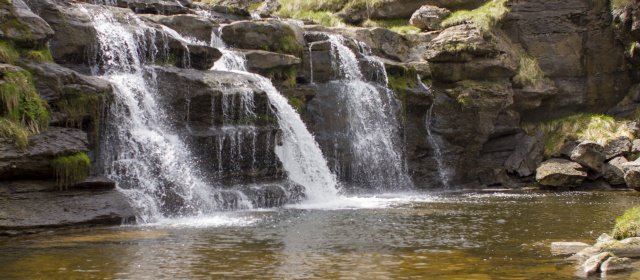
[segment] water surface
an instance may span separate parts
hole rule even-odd
[[[381,279],[573,279],[574,267],[549,253],[549,243],[555,241],[583,241],[591,243],[598,235],[611,229],[615,217],[631,206],[640,204],[640,196],[632,192],[559,193],[543,192],[507,193],[485,192],[392,195],[373,198],[349,198],[346,202],[323,205],[300,206],[277,209],[221,213],[214,216],[161,221],[151,225],[63,231],[0,240],[0,278],[7,279],[214,279],[225,278],[264,279],[268,278]],[[606,279],[624,279],[640,276],[627,274]]]

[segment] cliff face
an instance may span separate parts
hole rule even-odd
[[[337,5],[309,5],[312,12],[364,27],[326,27],[303,17],[304,22],[270,18],[252,20],[251,12],[267,17],[275,13],[290,14],[293,1],[222,1],[214,5],[181,1],[124,0],[101,6],[60,0],[0,1],[0,98],[0,200],[0,229],[63,223],[31,223],[29,216],[8,217],[28,204],[56,207],[38,202],[48,195],[64,200],[57,189],[70,189],[73,193],[72,213],[77,213],[73,223],[126,221],[134,215],[121,193],[114,190],[115,183],[102,177],[104,159],[99,158],[105,130],[114,129],[104,120],[113,97],[113,85],[102,79],[96,27],[86,9],[108,9],[116,21],[129,21],[132,29],[144,27],[139,39],[146,48],[139,54],[145,64],[153,65],[171,126],[197,155],[197,161],[215,171],[205,176],[208,180],[231,184],[281,181],[285,176],[273,150],[282,135],[262,91],[254,86],[251,78],[235,74],[207,71],[224,53],[207,43],[220,38],[246,55],[248,71],[267,76],[299,112],[320,143],[329,162],[350,160],[348,153],[332,156],[333,146],[348,151],[348,145],[331,143],[348,136],[333,137],[329,132],[347,130],[342,113],[332,102],[338,103],[331,84],[339,74],[334,47],[322,33],[341,34],[346,38],[344,44],[354,52],[365,80],[380,83],[385,79],[367,59],[368,49],[385,64],[389,85],[398,101],[397,115],[402,124],[393,130],[406,157],[407,169],[417,187],[426,189],[447,186],[519,186],[532,180],[545,155],[548,134],[527,128],[578,113],[607,113],[622,117],[632,116],[640,100],[639,70],[640,5],[636,2],[620,7],[588,0],[500,0],[418,1],[378,0],[364,5],[356,0]],[[247,118],[223,110],[242,110],[227,91],[240,83],[253,92],[257,115]],[[425,30],[401,34],[386,28],[368,26],[410,21]],[[224,136],[225,126],[242,126],[248,123],[259,129],[248,134]],[[631,146],[619,155],[630,156]],[[279,197],[275,192],[265,191],[264,195]],[[590,169],[590,177],[603,175]]]

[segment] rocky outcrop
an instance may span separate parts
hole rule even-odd
[[[302,30],[300,27],[280,21],[272,20],[267,21],[260,21],[256,22],[248,21],[239,21],[222,27],[221,32],[221,36],[224,41],[232,47],[244,49],[253,49],[262,50],[300,56],[304,48],[305,43]]]
[[[424,5],[430,5],[449,9],[449,10],[472,9],[484,4],[485,0],[409,0],[405,1],[397,0],[384,0],[372,2],[370,5],[347,5],[343,10],[336,14],[348,23],[357,24],[369,18],[374,19],[387,19],[410,18],[414,12]]]
[[[580,185],[587,177],[587,173],[581,170],[584,168],[577,163],[562,159],[552,159],[542,163],[536,171],[536,180],[542,185],[552,187],[575,187]]]
[[[12,180],[22,178],[42,178],[55,179],[55,173],[51,161],[58,156],[65,156],[88,151],[88,142],[86,133],[78,129],[61,128],[51,127],[45,132],[29,137],[29,145],[27,149],[23,151],[16,148],[14,144],[0,138],[0,180]]]
[[[32,12],[23,0],[4,0],[0,2],[0,18],[2,18],[2,23],[0,23],[0,38],[12,41],[24,47],[44,47],[46,43],[53,35],[53,31],[47,22]]]
[[[57,191],[57,183],[50,181],[18,181],[8,182],[0,183],[0,235],[6,235],[10,236],[19,234],[36,232],[55,227],[69,227],[105,225],[118,225],[135,222],[135,212],[124,195],[113,189],[74,189],[63,192]]]
[[[544,155],[544,136],[540,131],[534,135],[519,134],[515,150],[505,162],[505,166],[508,172],[516,173],[520,176],[524,177],[534,175],[537,167],[542,163]]]
[[[574,161],[584,166],[589,168],[593,171],[598,173],[602,173],[604,165],[605,156],[603,147],[596,143],[591,141],[583,141],[576,146],[571,153],[570,158]]]
[[[619,185],[625,184],[625,178],[624,180],[625,173],[623,165],[624,163],[628,162],[626,158],[622,157],[617,157],[604,164],[604,170],[603,177],[605,181],[614,186]]]

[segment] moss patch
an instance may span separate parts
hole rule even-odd
[[[86,153],[77,153],[69,156],[60,156],[52,160],[51,164],[54,169],[59,188],[64,189],[71,185],[82,181],[88,177],[90,173],[91,162]]]
[[[621,216],[615,219],[617,220],[612,233],[613,237],[620,240],[631,237],[636,237],[640,236],[640,207],[636,207],[629,209]]]
[[[489,32],[509,11],[506,4],[509,0],[489,0],[483,5],[473,10],[461,10],[454,12],[445,19],[441,24],[444,28],[469,22],[473,23],[484,32]]]
[[[28,140],[29,132],[22,126],[14,121],[4,118],[0,117],[0,138],[10,139],[19,150],[23,150],[27,148],[28,144]]]
[[[632,140],[635,138],[632,130],[627,126],[626,121],[619,121],[610,116],[605,115],[581,113],[563,118],[542,123],[532,124],[523,124],[523,128],[531,134],[539,130],[543,131],[545,136],[544,143],[546,156],[558,155],[566,140],[589,140],[604,145],[608,142],[619,137],[624,136]]]
[[[297,97],[292,97],[288,98],[289,103],[298,113],[302,113],[304,109],[305,105],[305,102],[301,99]]]
[[[410,89],[415,87],[419,84],[417,72],[414,68],[407,68],[403,67],[398,70],[388,71],[388,87],[393,91],[396,96],[400,101],[402,105],[402,111],[403,119],[405,115],[406,117],[408,99],[407,94]]]
[[[31,60],[39,63],[52,62],[53,62],[53,57],[48,47],[36,50],[29,50],[25,52],[25,57]]]
[[[48,127],[50,118],[48,105],[39,95],[33,84],[31,76],[28,72],[23,71],[5,73],[0,84],[0,103],[2,103],[0,107],[0,115],[7,118],[20,123],[32,133],[38,133]]]

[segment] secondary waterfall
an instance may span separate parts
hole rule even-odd
[[[401,124],[397,116],[399,107],[392,91],[388,89],[386,72],[381,62],[371,55],[367,47],[362,44],[357,44],[357,54],[346,46],[346,39],[338,35],[325,34],[331,45],[332,62],[336,78],[323,84],[318,84],[319,92],[312,101],[313,113],[323,124],[315,130],[323,136],[321,142],[327,154],[333,157],[333,168],[340,178],[349,184],[358,188],[385,191],[412,188],[412,182],[408,174],[404,154],[400,128]],[[369,71],[365,74],[361,69],[361,65],[365,65]],[[311,68],[317,62],[312,61]],[[310,74],[313,78],[313,68]]]
[[[166,114],[158,103],[158,89],[154,84],[154,69],[143,64],[163,51],[156,48],[156,40],[162,40],[135,15],[125,14],[126,19],[117,19],[109,8],[98,6],[82,7],[93,21],[97,33],[100,60],[94,68],[95,74],[99,74],[114,85],[114,98],[108,113],[107,133],[103,136],[101,157],[107,175],[118,183],[118,187],[131,198],[131,202],[139,209],[139,218],[146,222],[151,222],[163,217],[167,217],[208,213],[218,210],[222,199],[215,189],[204,181],[187,147],[177,134],[168,127]],[[239,208],[251,207],[250,202],[246,201],[241,193],[237,193]]]
[[[450,178],[449,171],[445,164],[440,143],[437,140],[433,134],[431,126],[433,125],[434,119],[433,120],[434,115],[435,97],[429,109],[426,116],[425,122],[425,126],[427,134],[427,139],[433,150],[435,160],[439,178],[441,183],[442,183],[443,187],[448,188],[450,185]],[[423,83],[421,78],[422,77],[418,76],[417,80],[422,87],[430,93],[433,94],[430,88]]]
[[[269,79],[256,74],[246,72],[244,57],[238,53],[228,49],[218,34],[214,32],[212,36],[212,45],[222,51],[223,57],[214,65],[213,69],[232,71],[252,76],[258,81],[259,88],[265,91],[271,104],[274,108],[282,134],[282,144],[276,146],[276,153],[282,164],[290,180],[305,187],[305,193],[309,201],[319,203],[335,199],[338,195],[337,183],[329,168],[320,148],[295,109],[289,104],[287,99],[278,92]]]

